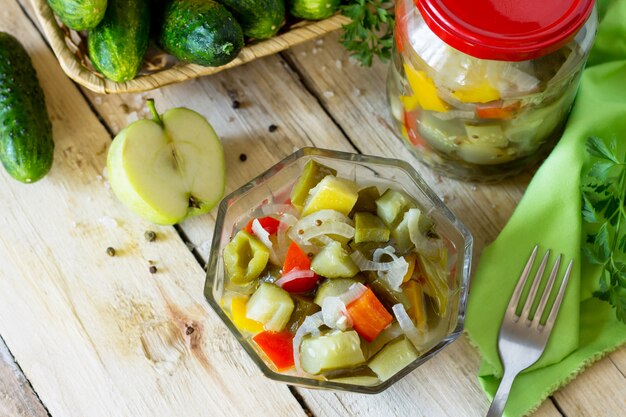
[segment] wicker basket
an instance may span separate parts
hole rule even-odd
[[[339,28],[350,21],[346,17],[339,15],[317,22],[301,21],[284,28],[280,34],[270,39],[246,45],[235,59],[226,65],[218,67],[205,67],[193,64],[181,63],[158,49],[150,49],[146,55],[142,69],[136,78],[127,82],[119,83],[106,79],[93,68],[88,57],[84,35],[69,29],[60,23],[54,15],[46,0],[31,0],[39,22],[64,72],[73,80],[92,91],[105,94],[116,93],[127,93],[147,91],[167,85],[218,72],[286,49],[292,46],[314,39]]]

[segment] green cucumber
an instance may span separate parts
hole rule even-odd
[[[181,61],[193,63],[205,66],[219,66],[224,65],[236,58],[244,43],[242,28],[229,11],[222,5],[212,0],[172,0],[166,6],[164,17],[164,21],[159,39],[162,47]]]
[[[243,34],[247,37],[255,39],[267,39],[273,37],[278,31],[285,21],[285,5],[284,0],[217,0],[222,4],[232,13],[243,29]]]
[[[14,178],[25,183],[32,183],[44,177],[52,166],[54,146],[51,123],[49,119],[43,92],[39,84],[35,70],[32,65],[29,55],[17,39],[6,33],[0,31],[0,160],[9,174]]]
[[[144,55],[147,49],[150,27],[150,13],[147,0],[109,0],[106,13],[99,25],[90,31],[88,37],[88,49],[90,58],[95,68],[107,78],[117,82],[123,82],[133,79],[140,69],[143,62]]]
[[[47,0],[50,6],[64,24],[70,28],[78,31],[91,29],[97,26],[104,16],[107,8],[107,0]]]
[[[365,362],[365,358],[360,345],[360,339],[357,333],[353,330],[344,332],[340,331],[334,331],[315,337],[308,337],[303,340],[300,349],[300,354],[302,369],[306,372],[312,374],[318,374],[325,371],[337,369],[354,367]]]
[[[279,332],[283,330],[289,322],[291,316],[295,307],[293,300],[287,291],[275,285],[263,282],[259,287],[251,296],[246,305],[246,317],[263,324],[266,330]]]
[[[339,242],[333,241],[325,246],[313,259],[311,263],[311,270],[320,275],[327,278],[351,278],[359,272],[359,268]]]
[[[311,20],[319,20],[327,18],[334,14],[337,10],[341,0],[289,0],[289,11],[291,15],[304,19]]]
[[[407,366],[412,362],[417,359],[419,355],[410,341],[405,338],[392,342],[386,346],[370,361],[369,366],[378,376],[380,380],[385,381]]]
[[[313,302],[321,307],[325,298],[333,296],[338,296],[344,293],[354,284],[359,281],[352,279],[338,278],[333,279],[328,279],[323,282],[318,288]]]

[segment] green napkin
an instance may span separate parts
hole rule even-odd
[[[572,379],[588,365],[626,342],[626,325],[617,321],[614,312],[609,305],[592,297],[591,293],[598,280],[598,276],[581,255],[581,199],[580,188],[581,171],[587,159],[584,144],[589,136],[626,138],[626,0],[607,0],[598,4],[602,18],[588,67],[583,74],[577,98],[564,133],[559,143],[537,172],[511,218],[495,242],[485,249],[472,282],[467,311],[466,329],[472,342],[479,350],[482,358],[479,373],[480,382],[490,399],[495,395],[502,373],[497,347],[497,336],[503,315],[520,273],[534,245],[540,243],[541,255],[548,247],[553,250],[548,265],[552,265],[557,255],[562,252],[565,260],[574,259],[574,267],[560,312],[545,353],[539,361],[515,380],[505,411],[505,417],[523,416],[535,410],[543,400]]]

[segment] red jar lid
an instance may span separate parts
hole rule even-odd
[[[583,25],[593,9],[594,0],[414,0],[425,22],[436,35],[449,45],[465,53],[478,58],[509,61],[520,61],[535,58],[552,52],[567,44]]]

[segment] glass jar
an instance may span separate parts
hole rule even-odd
[[[387,85],[389,105],[398,130],[408,147],[418,159],[446,175],[472,181],[492,181],[516,174],[541,160],[559,139],[576,93],[580,76],[595,36],[597,21],[593,0],[570,0],[561,2],[549,0],[478,0],[471,2],[464,0],[397,0],[394,49]]]

